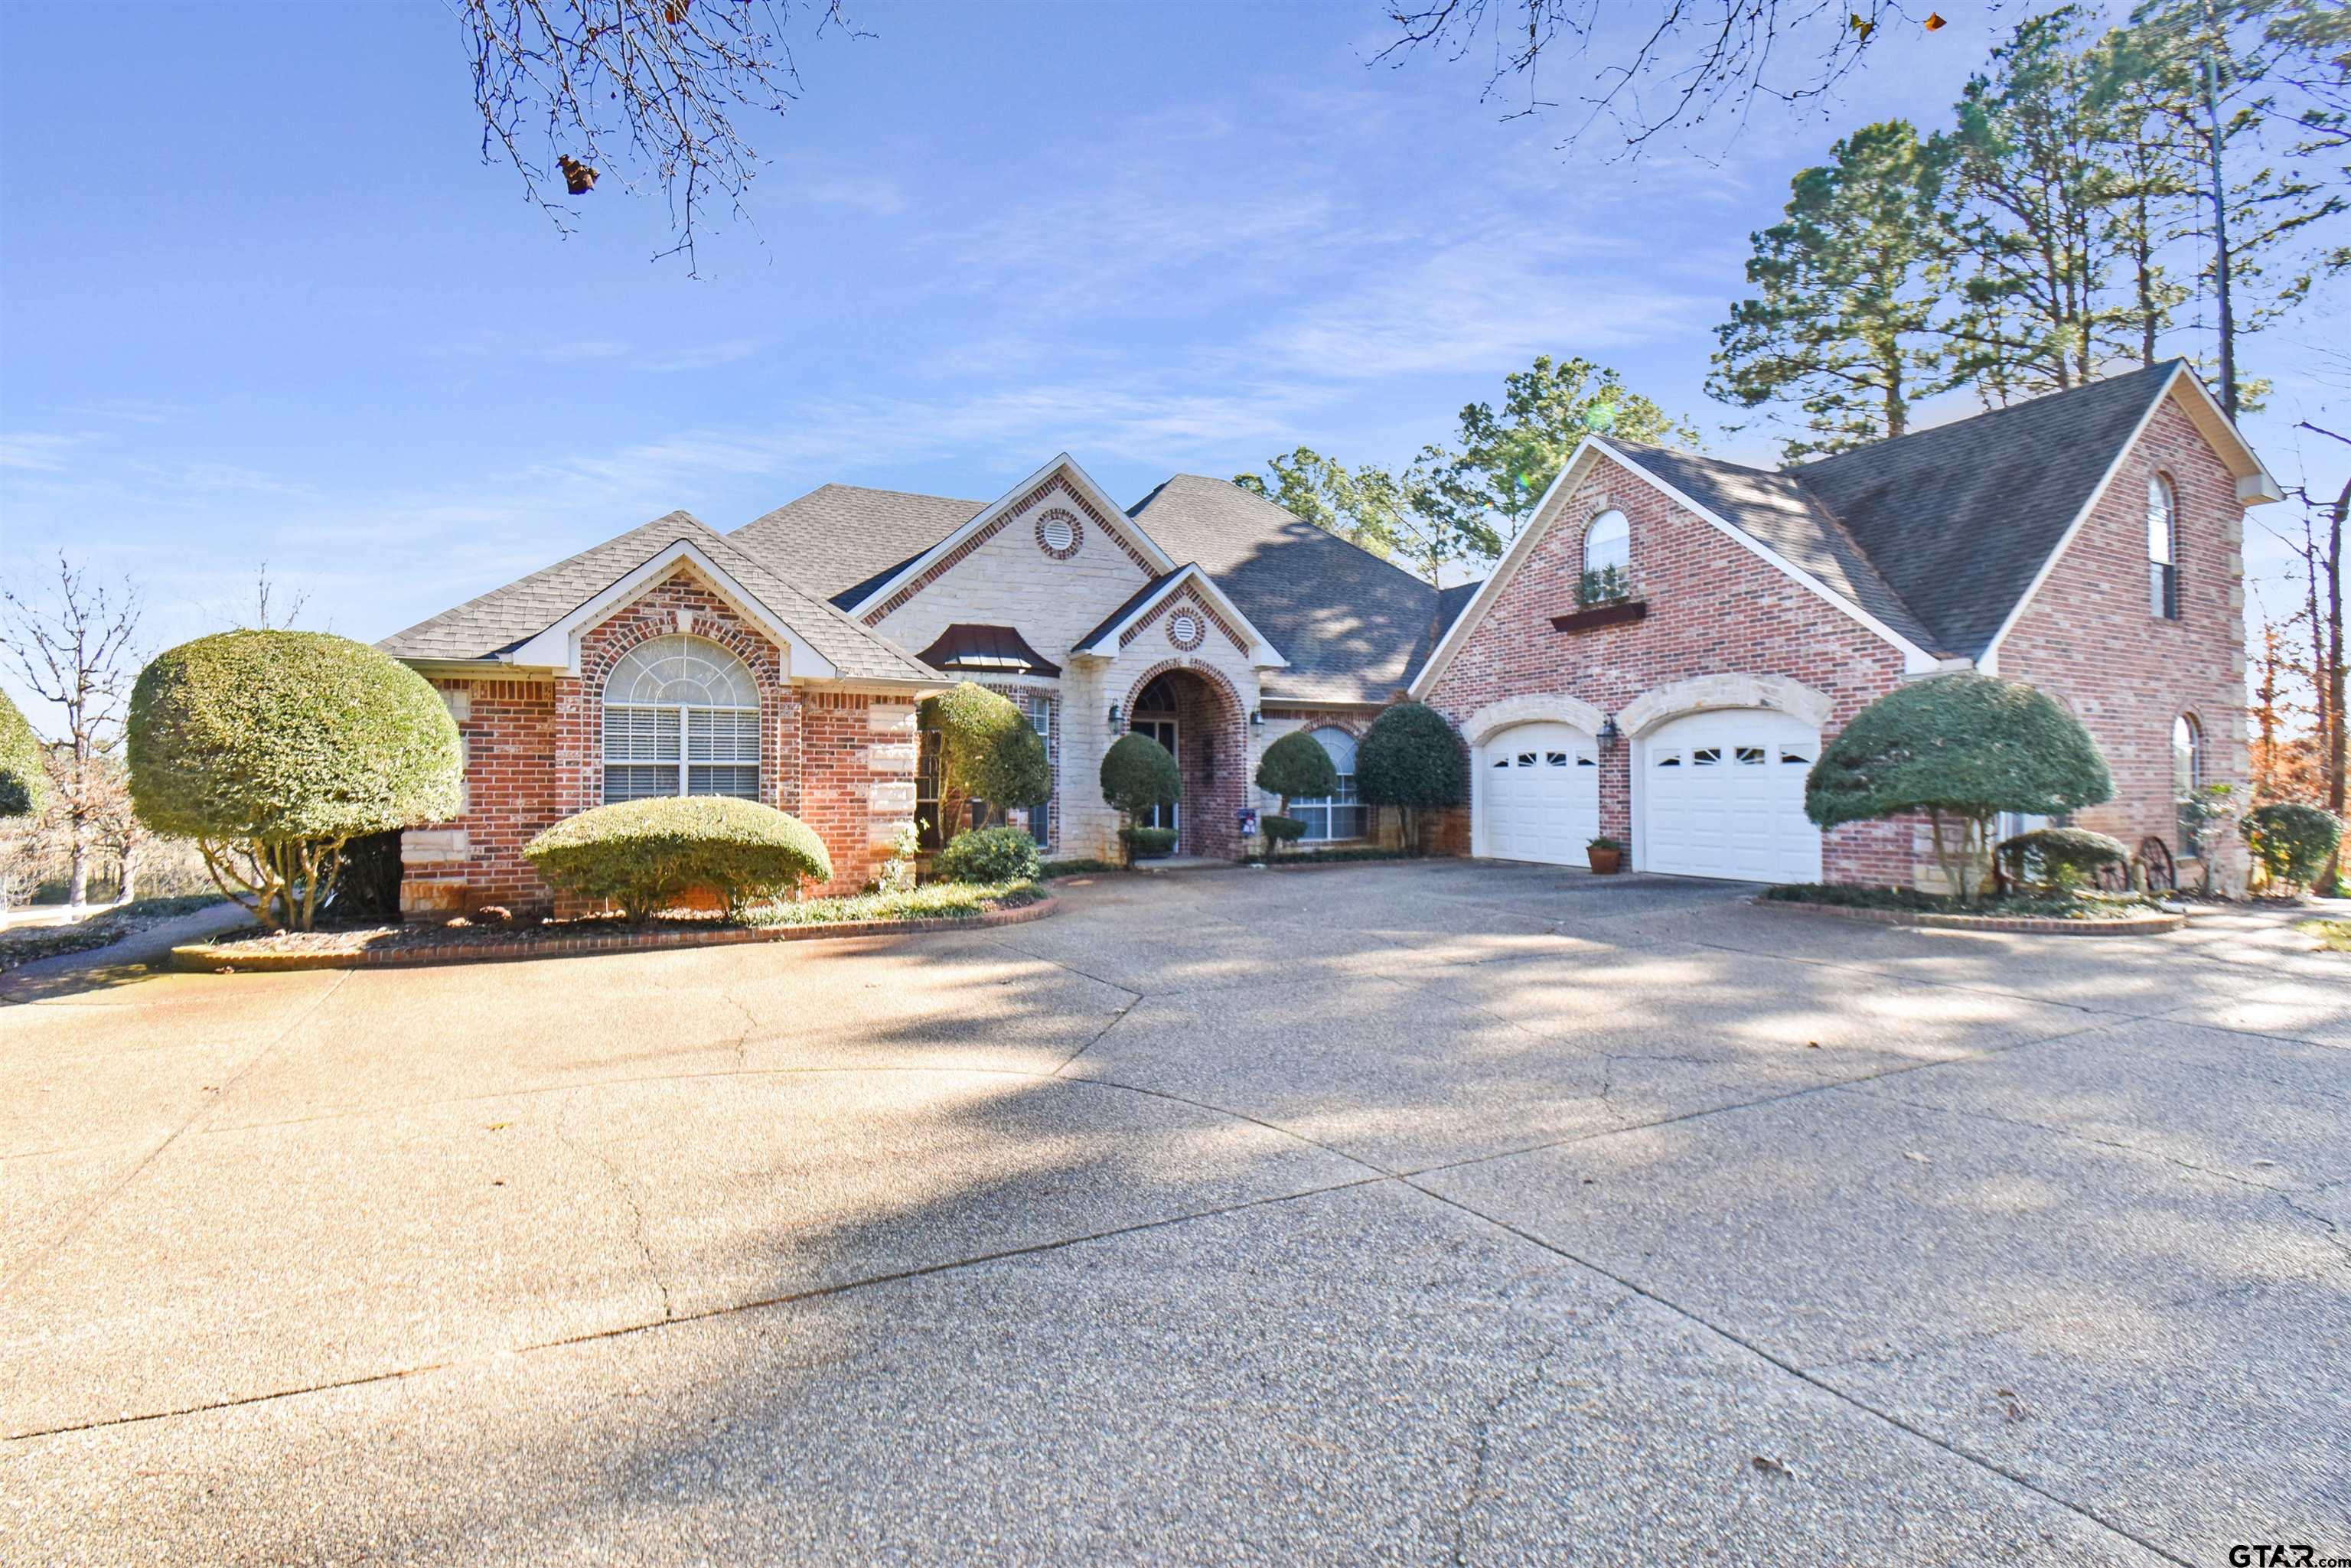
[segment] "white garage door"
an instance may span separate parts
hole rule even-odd
[[[1559,863],[1583,863],[1586,841],[1598,832],[1598,773],[1596,747],[1591,736],[1562,723],[1530,723],[1508,728],[1489,740],[1482,751],[1476,782],[1485,827],[1485,853],[1495,858]]]
[[[1701,713],[1671,721],[1644,738],[1635,758],[1642,786],[1636,795],[1637,867],[1656,873],[1780,883],[1820,880],[1823,840],[1802,810],[1805,777],[1818,754],[1818,731],[1785,715],[1761,709]]]

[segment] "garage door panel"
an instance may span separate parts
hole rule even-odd
[[[1515,727],[1492,738],[1483,749],[1477,786],[1489,856],[1562,864],[1582,861],[1585,841],[1598,831],[1597,754],[1592,737],[1564,724],[1537,723]]]
[[[1694,715],[1672,721],[1645,738],[1634,760],[1641,772],[1640,869],[1667,873],[1771,882],[1813,881],[1820,876],[1821,836],[1803,813],[1803,779],[1817,751],[1818,732],[1781,713],[1733,711]]]

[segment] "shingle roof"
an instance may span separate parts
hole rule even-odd
[[[1789,472],[1810,497],[1834,514],[1949,653],[1980,657],[2181,362],[2174,361],[1809,463]]]
[[[736,528],[729,537],[748,550],[844,608],[982,510],[991,503],[829,484]]]
[[[488,660],[548,628],[656,553],[680,539],[689,540],[830,661],[845,679],[936,682],[937,677],[889,641],[856,622],[831,604],[787,580],[749,552],[684,511],[677,510],[380,641],[378,647],[400,659]]]
[[[1129,615],[1154,598],[1186,570],[1183,565],[1151,579],[1072,643],[1074,649],[1083,650],[1114,628]]]
[[[1416,577],[1249,492],[1220,479],[1182,474],[1164,483],[1130,509],[1130,514],[1174,559],[1196,562],[1290,662],[1287,668],[1266,672],[1262,684],[1265,698],[1376,704],[1407,685],[1447,622],[1445,598]],[[1468,597],[1464,592],[1448,607],[1455,614]]]
[[[1855,538],[1803,487],[1795,473],[1758,469],[1688,453],[1625,442],[1609,443],[1630,462],[1696,500],[1913,643],[1934,651],[1937,636],[1888,582]]]

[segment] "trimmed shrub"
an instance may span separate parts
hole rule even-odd
[[[1334,795],[1339,788],[1338,773],[1324,747],[1309,734],[1299,730],[1275,739],[1268,747],[1255,772],[1256,787],[1279,798],[1284,815],[1291,799],[1312,799]]]
[[[1461,806],[1468,798],[1468,761],[1461,738],[1441,714],[1422,703],[1401,703],[1381,712],[1360,742],[1355,768],[1359,797],[1367,804],[1394,806],[1403,810],[1407,845],[1417,852],[1421,844],[1420,815],[1424,810]]]
[[[39,815],[46,808],[50,793],[41,743],[20,711],[4,691],[0,693],[0,818]]]
[[[1278,852],[1278,846],[1303,839],[1308,824],[1299,820],[1279,815],[1266,815],[1259,818],[1259,828],[1267,841],[1270,859]]]
[[[1113,742],[1105,754],[1099,774],[1103,800],[1130,819],[1179,798],[1181,779],[1175,759],[1165,747],[1149,736],[1130,732]],[[1138,841],[1130,835],[1137,832],[1167,833],[1170,849],[1174,841],[1173,831],[1129,828],[1121,831],[1130,862],[1135,853],[1165,853],[1166,850],[1138,850]]]
[[[2112,778],[2095,745],[2078,721],[2035,687],[1970,673],[1951,673],[1900,686],[1865,706],[1823,753],[1807,776],[1805,802],[1808,817],[1823,829],[1916,810],[1928,817],[1936,858],[1949,887],[1967,897],[1970,870],[1992,819],[2001,811],[2055,816],[2099,803],[2112,796]],[[1956,860],[1947,832],[1947,821],[1960,829]]]
[[[1004,825],[964,832],[939,852],[933,862],[934,875],[941,880],[983,884],[996,884],[1037,878],[1041,862],[1032,835],[1028,831]]]
[[[1128,827],[1121,830],[1120,838],[1127,849],[1129,860],[1170,854],[1177,844],[1176,830],[1149,827]]]
[[[2000,869],[2010,883],[2051,890],[2072,888],[2091,883],[2107,866],[2127,866],[2129,852],[2123,843],[2106,835],[2078,828],[2050,828],[2025,832],[2004,841],[1993,851]]]
[[[140,817],[153,832],[194,839],[223,891],[250,894],[264,924],[308,929],[352,838],[451,818],[459,810],[462,756],[456,727],[437,693],[413,672],[373,648],[329,633],[251,629],[202,638],[165,652],[143,669],[133,689],[127,732],[131,798]]]
[[[2262,806],[2248,814],[2241,829],[2250,847],[2273,879],[2290,885],[2310,886],[2318,880],[2335,853],[2342,836],[2342,822],[2324,809],[2299,803],[2282,802]]]
[[[521,852],[544,878],[561,892],[618,904],[630,920],[640,923],[692,891],[707,890],[720,897],[730,918],[747,904],[789,894],[804,879],[829,881],[832,874],[828,852],[815,831],[789,814],[758,802],[724,796],[646,798],[598,807],[566,819],[538,834]]]
[[[1051,777],[1044,742],[1019,707],[1003,695],[967,681],[921,704],[920,727],[937,735],[941,841],[959,837],[969,826],[968,802],[982,801],[990,810],[1040,805],[1051,792]]]

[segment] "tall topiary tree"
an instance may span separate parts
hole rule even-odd
[[[1177,800],[1182,780],[1175,760],[1164,746],[1151,737],[1131,732],[1116,739],[1107,750],[1099,772],[1103,800],[1126,818],[1130,828],[1134,818],[1158,806]],[[1121,834],[1126,859],[1131,862],[1134,854],[1131,840]]]
[[[23,715],[5,692],[0,692],[0,818],[37,816],[46,808],[50,793],[41,744]]]
[[[992,813],[1009,807],[1033,807],[1043,802],[1051,792],[1050,768],[1043,742],[1019,707],[1000,695],[967,681],[921,704],[921,728],[937,735],[942,843],[969,827],[968,805],[975,800],[985,802]]]
[[[1334,795],[1339,788],[1338,773],[1324,747],[1304,731],[1296,731],[1280,737],[1269,746],[1254,775],[1257,787],[1279,798],[1279,813],[1262,822],[1270,860],[1278,854],[1280,842],[1303,836],[1303,825],[1288,815],[1292,798],[1310,799]]]
[[[1416,854],[1422,850],[1422,812],[1463,805],[1468,797],[1468,757],[1459,736],[1439,712],[1421,703],[1403,703],[1381,712],[1359,744],[1356,763],[1357,793],[1366,803],[1398,807],[1403,811],[1406,847]]]
[[[223,892],[251,894],[257,916],[266,925],[308,929],[334,879],[343,848],[353,837],[449,818],[459,810],[462,762],[458,735],[447,709],[431,687],[412,671],[375,650],[340,636],[279,630],[246,630],[205,637],[166,652],[142,670],[133,691],[129,720],[130,787],[138,813],[155,831],[193,838]]]
[[[2034,686],[1970,673],[1951,673],[1897,687],[1865,708],[1823,752],[1807,777],[1805,803],[1809,818],[1823,829],[1916,810],[1928,815],[1937,861],[1949,886],[1966,898],[1991,819],[2003,811],[2052,816],[2098,804],[2112,796],[2112,777],[2092,737],[2073,716]]]

